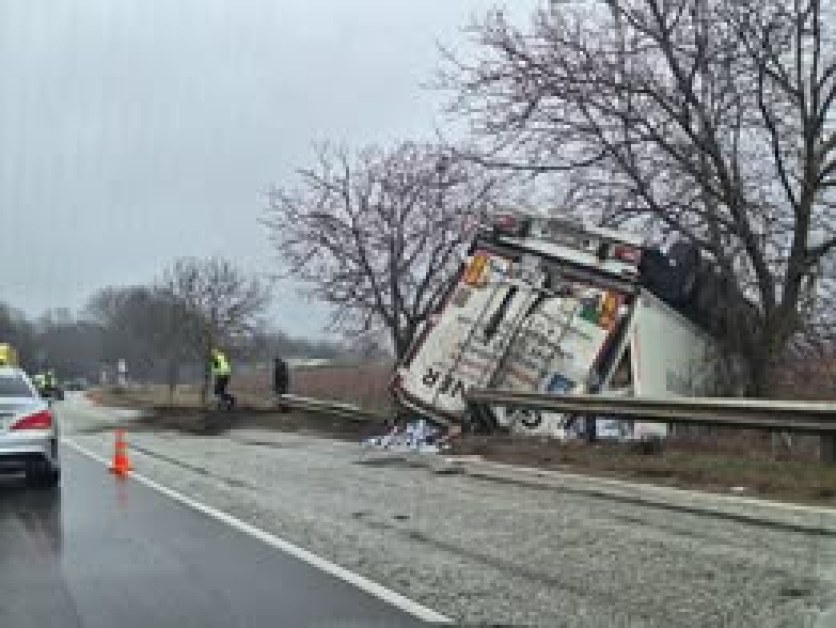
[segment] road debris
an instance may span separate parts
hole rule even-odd
[[[368,438],[361,442],[363,447],[393,451],[409,451],[421,453],[438,453],[449,446],[443,439],[441,431],[423,418],[401,425],[395,425],[385,434]]]

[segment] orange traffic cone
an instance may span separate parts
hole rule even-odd
[[[124,430],[116,430],[115,449],[113,459],[110,468],[110,472],[120,476],[126,476],[132,469],[128,456]]]

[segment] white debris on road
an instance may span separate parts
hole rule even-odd
[[[385,434],[368,438],[362,442],[363,447],[394,451],[410,451],[420,453],[439,453],[443,446],[439,443],[442,434],[439,429],[432,426],[424,419],[419,419],[402,426],[395,425]]]

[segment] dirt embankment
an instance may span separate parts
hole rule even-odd
[[[233,429],[251,427],[301,433],[342,440],[357,441],[382,432],[384,426],[366,422],[355,422],[328,415],[293,410],[285,412],[274,410],[243,408],[231,411],[201,410],[202,409],[165,406],[158,406],[148,409],[148,413],[138,420],[143,429],[172,430],[199,435],[217,435]]]
[[[175,404],[168,403],[169,397],[156,387],[128,389],[113,388],[92,390],[87,393],[87,398],[99,405],[111,407],[140,409],[144,414],[130,423],[132,429],[149,430],[170,430],[199,435],[217,435],[231,429],[253,427],[311,434],[343,440],[361,440],[373,435],[382,434],[387,428],[381,423],[366,420],[354,421],[326,414],[281,409],[267,397],[245,399],[237,408],[231,411],[223,411],[200,407],[198,392],[181,392],[175,399]]]
[[[660,449],[648,451],[631,444],[607,443],[562,442],[548,439],[505,435],[464,435],[454,441],[450,455],[477,455],[487,460],[523,466],[650,482],[656,484],[772,498],[796,502],[836,505],[836,466],[805,459],[781,459],[764,437],[734,434],[727,438],[699,439],[673,439]],[[133,429],[170,430],[210,436],[243,426],[296,432],[358,442],[370,436],[383,434],[388,428],[381,423],[351,420],[320,413],[296,411],[283,412],[264,401],[229,412],[203,410],[192,401],[175,406],[164,404],[156,392],[108,390],[88,393],[90,398],[106,406],[144,408],[146,412]]]
[[[648,452],[634,445],[614,443],[563,442],[525,437],[497,436],[470,436],[460,440],[455,446],[455,453],[462,455],[479,455],[486,459],[510,464],[650,482],[657,484],[755,496],[805,503],[816,503],[836,506],[836,466],[809,460],[777,460],[755,450],[747,453],[711,449],[699,443],[671,442],[660,450]]]

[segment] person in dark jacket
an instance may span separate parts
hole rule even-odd
[[[281,395],[289,393],[289,369],[288,365],[283,359],[276,357],[273,364],[273,391],[276,396],[280,410],[284,412],[289,410],[288,406],[281,404],[280,399]]]

